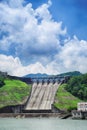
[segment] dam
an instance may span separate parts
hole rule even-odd
[[[38,82],[40,83],[34,82],[32,86],[32,89],[30,97],[25,108],[26,111],[29,112],[37,112],[37,111],[41,112],[39,111],[43,112],[41,111],[51,112],[53,101],[54,103],[54,98],[57,90],[60,84],[61,83],[55,82],[56,83],[49,82],[51,83],[44,82],[46,83]]]
[[[20,104],[13,106],[15,105],[7,106],[5,107],[0,109],[0,113],[16,113],[14,114],[21,113],[29,113],[27,114],[36,113],[50,113],[59,112],[59,109],[57,109],[53,106],[54,102],[55,95],[60,85],[61,84],[67,82],[67,81],[69,77],[68,75],[67,77],[61,76],[63,77],[57,76],[52,76],[48,77],[36,77],[29,79],[31,78],[22,79],[20,79],[28,84],[31,84],[32,86],[31,91],[24,104]],[[10,77],[13,78],[15,79],[15,77]]]

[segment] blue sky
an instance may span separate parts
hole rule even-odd
[[[72,35],[77,35],[79,39],[83,39],[87,40],[87,34],[86,36],[87,32],[87,0],[52,0],[52,5],[49,10],[50,10],[54,19],[59,21],[63,21],[63,25],[67,27],[69,35],[74,36]],[[35,8],[39,7],[37,6],[40,5],[45,2],[47,2],[47,0],[27,0],[27,1],[32,3],[34,8]]]
[[[14,0],[1,0],[0,3],[0,58],[0,70],[2,71],[6,71],[10,74],[13,75],[22,76],[29,73],[40,73],[57,74],[69,71],[72,71],[77,70],[83,73],[87,73],[87,17],[87,1],[85,0]]]

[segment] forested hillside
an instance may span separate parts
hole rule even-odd
[[[66,86],[66,90],[68,91],[75,96],[83,100],[87,100],[87,74],[83,74],[85,75],[76,76],[71,78],[68,82]]]

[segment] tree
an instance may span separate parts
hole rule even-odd
[[[85,75],[76,76],[71,78],[68,82],[66,86],[66,90],[72,93],[73,95],[78,97],[83,100],[87,100],[87,74],[83,74]]]
[[[5,83],[4,82],[4,78],[2,77],[0,77],[0,89]]]

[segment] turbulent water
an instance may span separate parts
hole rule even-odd
[[[87,130],[87,121],[85,120],[73,120],[69,119],[65,120],[61,120],[57,118],[29,118],[23,119],[7,118],[0,118],[0,130]]]

